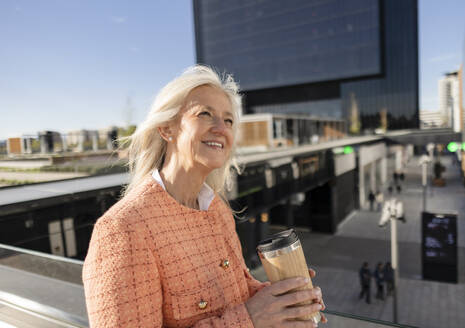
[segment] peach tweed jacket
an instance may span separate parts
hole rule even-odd
[[[244,302],[264,286],[250,275],[245,265],[231,212],[217,194],[206,212],[182,206],[164,190],[152,177],[148,177],[144,182],[106,212],[95,224],[83,269],[83,280],[90,327],[253,327]]]

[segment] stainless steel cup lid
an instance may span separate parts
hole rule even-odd
[[[266,239],[262,241],[260,241],[257,247],[257,251],[260,253],[265,253],[274,251],[288,247],[298,241],[300,241],[294,229],[290,229],[273,235]]]

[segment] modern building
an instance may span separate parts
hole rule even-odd
[[[459,80],[459,96],[460,116],[461,118],[460,129],[462,132],[462,141],[465,141],[465,105],[463,95],[464,91],[465,92],[464,88],[465,86],[463,83],[463,63],[462,63],[459,70],[457,75]],[[463,46],[464,46],[463,53],[464,58],[463,59],[465,62],[465,40]]]
[[[109,127],[101,129],[98,130],[98,134],[99,146],[100,149],[100,144],[104,144],[106,148],[106,149],[111,150],[115,149],[117,147],[118,129],[116,126],[109,126]]]
[[[25,134],[20,137],[16,137],[8,138],[6,144],[6,153],[10,155],[28,154],[32,154],[34,152],[39,152],[40,143],[36,135],[27,135]]]
[[[98,150],[98,140],[99,134],[97,130],[90,130],[83,129],[79,130],[71,131],[66,134],[66,139],[67,147],[75,151],[80,152],[91,149],[95,151]]]
[[[252,114],[242,115],[237,140],[237,147],[242,151],[260,151],[270,150],[281,147],[291,147],[310,144],[338,139],[346,137],[345,125],[343,120],[331,119],[324,120],[315,118],[307,115],[262,113],[260,114]]]
[[[391,129],[419,128],[417,0],[307,0],[293,1],[285,5],[277,0],[248,1],[194,0],[194,12],[197,62],[210,65],[221,71],[232,73],[239,82],[244,95],[245,113],[307,114],[324,118],[346,119],[349,132],[356,134],[377,129]]]
[[[8,138],[7,141],[7,153],[10,155],[17,155],[23,153],[22,143],[21,138],[17,137],[12,137],[14,138]]]
[[[442,112],[438,111],[425,110],[421,110],[420,112],[420,116],[421,128],[425,129],[432,128],[440,128],[445,127],[445,122],[446,118]]]
[[[462,122],[463,116],[461,100],[461,92],[460,77],[461,75],[459,70],[448,73],[446,73],[445,76],[438,81],[439,97],[439,110],[446,119],[446,126],[452,128],[456,132],[460,132],[462,129]]]
[[[64,151],[64,145],[62,137],[60,133],[55,131],[42,131],[38,132],[38,134],[39,139],[40,143],[40,152],[43,154],[58,152],[60,152]]]

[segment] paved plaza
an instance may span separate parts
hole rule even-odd
[[[453,165],[450,158],[444,158],[446,187],[429,187],[427,199],[427,211],[447,212],[454,211],[459,212],[458,225],[459,267],[459,284],[453,284],[421,280],[421,219],[420,214],[422,206],[421,169],[418,164],[418,158],[413,158],[407,165],[405,172],[406,179],[402,184],[402,193],[392,195],[404,201],[406,224],[398,222],[399,258],[399,266],[400,280],[398,296],[398,323],[420,327],[462,327],[465,320],[465,228],[463,213],[465,213],[465,188],[461,181],[459,168]],[[383,301],[375,298],[375,282],[371,287],[372,301],[370,305],[357,298],[360,291],[358,271],[363,261],[369,261],[371,271],[377,262],[390,261],[390,227],[378,228],[380,213],[362,210],[351,214],[341,225],[338,232],[333,235],[311,232],[305,229],[299,231],[309,266],[318,271],[314,282],[322,288],[326,305],[329,310],[353,314],[371,318],[392,321],[393,315],[392,296]],[[252,271],[258,279],[266,279],[262,267]],[[334,327],[344,327],[337,323]],[[326,327],[332,327],[330,323]]]

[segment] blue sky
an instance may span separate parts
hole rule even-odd
[[[195,62],[195,51],[191,0],[154,1],[150,0],[129,1],[111,0],[1,0],[0,8],[0,139],[47,129],[63,132],[84,128],[89,129],[103,128],[114,124],[137,123],[143,120],[154,96],[163,85]],[[465,0],[419,0],[420,98],[421,108],[436,109],[438,105],[437,96],[437,81],[443,73],[457,68],[461,61],[465,29]]]
[[[419,78],[420,82],[420,109],[434,110],[438,109],[438,81],[445,72],[449,72],[459,68],[460,63],[463,63],[465,52],[465,1],[461,0],[443,0],[439,1],[431,0],[418,0],[419,6],[419,54],[420,74]]]

